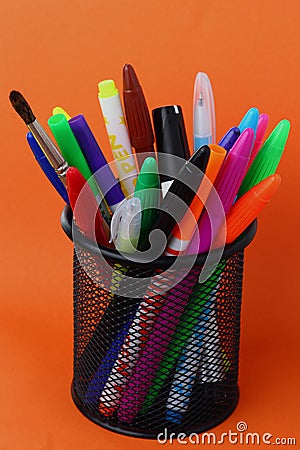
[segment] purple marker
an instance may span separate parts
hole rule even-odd
[[[219,145],[225,149],[227,151],[229,151],[233,146],[240,135],[240,131],[239,128],[235,127],[232,127],[223,137],[220,141],[218,145]]]
[[[219,246],[215,239],[218,234],[220,229],[224,223],[225,216],[227,215],[233,203],[245,175],[252,148],[254,133],[253,129],[247,128],[242,133],[228,154],[221,168],[214,185],[221,202],[223,206],[224,212],[220,211],[220,208],[216,207],[214,199],[211,194],[208,200],[207,207],[200,221],[187,250],[186,254],[195,254],[208,251],[212,241],[215,247]],[[207,211],[209,211],[213,222],[213,230],[211,225],[210,218]]]
[[[83,115],[77,115],[69,120],[69,124],[72,130],[84,156],[101,190],[110,209],[114,212],[119,203],[125,198],[123,193],[104,156],[96,140]]]
[[[199,277],[200,268],[193,268],[185,278],[167,292],[155,324],[132,372],[121,399],[118,412],[118,417],[120,421],[130,423],[134,420],[142,405],[158,368],[175,331],[177,325],[188,301],[191,293]]]

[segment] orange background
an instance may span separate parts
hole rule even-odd
[[[300,30],[298,1],[265,0],[246,2],[235,0],[136,1],[66,0],[46,2],[38,0],[1,1],[0,80],[2,150],[1,155],[1,333],[0,385],[1,401],[0,450],[93,450],[122,448],[145,449],[159,447],[158,443],[119,436],[98,427],[83,417],[72,403],[70,392],[72,369],[72,246],[60,228],[59,218],[63,203],[41,173],[25,142],[26,128],[8,103],[10,89],[18,89],[28,98],[39,120],[45,124],[53,106],[62,105],[72,115],[84,112],[101,145],[108,155],[108,143],[101,117],[97,97],[97,81],[113,77],[120,87],[122,65],[128,61],[135,66],[151,108],[174,103],[182,105],[190,139],[191,131],[193,82],[197,71],[206,71],[211,79],[215,95],[217,119],[217,136],[221,137],[230,126],[236,125],[249,107],[256,106],[271,117],[269,130],[283,117],[291,120],[292,130],[279,171],[282,177],[282,187],[260,218],[258,234],[246,253],[246,271],[243,300],[240,375],[241,398],[237,409],[227,421],[214,430],[218,433],[235,430],[237,421],[245,420],[251,432],[269,432],[278,437],[297,437],[299,390],[299,218],[299,168],[300,162],[299,97],[300,64],[299,57]]]

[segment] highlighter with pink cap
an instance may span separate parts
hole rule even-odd
[[[247,168],[252,148],[254,136],[253,129],[247,128],[242,133],[228,154],[218,175],[214,185],[216,192],[219,197],[223,207],[223,212],[216,201],[215,195],[210,194],[205,211],[200,221],[187,250],[186,254],[194,254],[208,251],[212,241],[215,248],[223,242],[216,242],[216,235],[220,241],[224,233],[224,242],[226,238],[226,229],[223,234],[220,230],[222,226],[225,226],[225,218],[233,204],[235,198],[242,182]]]

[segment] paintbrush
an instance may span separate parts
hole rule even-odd
[[[10,92],[9,98],[12,105],[15,110],[25,123],[39,144],[41,148],[49,160],[49,161],[64,184],[66,184],[66,180],[65,178],[68,165],[58,149],[52,141],[46,132],[36,118],[33,113],[29,105],[25,99],[20,92],[14,90]]]

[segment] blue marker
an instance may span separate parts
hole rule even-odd
[[[240,131],[239,128],[235,127],[232,127],[223,137],[220,141],[218,145],[219,145],[224,148],[227,152],[231,149],[236,141],[240,135]]]
[[[252,128],[254,132],[254,137],[256,136],[256,132],[258,124],[259,113],[258,109],[253,107],[249,109],[242,119],[238,127],[241,133],[247,128]]]
[[[131,311],[128,317],[124,317],[119,325],[121,329],[120,329],[103,359],[98,368],[95,374],[88,387],[87,391],[85,395],[85,403],[95,407],[99,406],[99,400],[102,392],[108,380],[110,374],[113,368],[128,333],[129,329],[137,311],[139,305],[139,301],[135,301],[137,302],[132,306]]]
[[[195,381],[199,368],[199,362],[201,353],[201,349],[204,336],[205,326],[199,320],[195,326],[193,335],[189,339],[179,359],[168,398],[166,408],[166,420],[177,424],[181,424],[183,417],[187,410]]]
[[[66,203],[69,204],[68,194],[64,185],[55,171],[55,170],[51,165],[31,132],[28,132],[26,136],[29,145],[34,155],[36,160],[43,171],[53,186]]]

